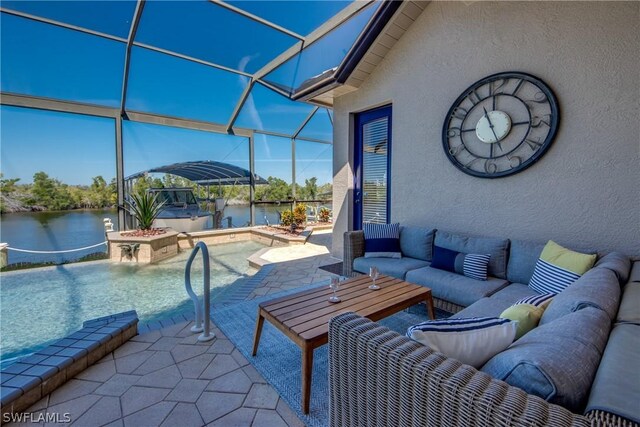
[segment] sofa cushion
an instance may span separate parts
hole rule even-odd
[[[511,306],[511,302],[507,300],[497,299],[493,297],[484,297],[448,318],[452,319],[478,317],[497,317],[506,309]]]
[[[485,281],[480,281],[463,276],[458,274],[429,267],[425,267],[415,270],[409,271],[405,278],[406,281],[431,288],[433,296],[465,307],[470,305],[482,298],[490,295],[507,285],[507,280],[490,277]]]
[[[488,264],[490,259],[490,255],[476,254],[466,254],[437,246],[434,246],[431,267],[460,274],[473,279],[480,280],[487,280],[487,276]]]
[[[529,283],[534,271],[537,261],[540,256],[546,243],[533,242],[522,240],[511,240],[510,245],[509,257],[507,269],[507,278],[510,282],[525,283]]]
[[[621,291],[615,274],[610,270],[602,268],[590,270],[583,276],[560,293],[554,297],[545,312],[540,322],[541,325],[551,322],[570,313],[589,306],[605,311],[612,322],[615,319],[619,304]]]
[[[640,424],[640,410],[638,406],[638,396],[640,396],[640,383],[639,379],[640,367],[640,358],[638,358],[638,349],[640,349],[640,325],[617,325],[612,330],[593,383],[585,412],[600,410],[612,413]]]
[[[615,322],[622,323],[629,323],[637,325],[640,325],[640,282],[629,282],[625,287]]]
[[[629,257],[618,252],[611,252],[598,260],[593,267],[606,268],[614,272],[616,275],[620,284],[625,284],[629,278],[629,275],[631,267],[631,261]]]
[[[427,266],[430,264],[425,261],[407,257],[399,258],[401,259],[385,258],[371,258],[359,257],[354,260],[353,265],[354,270],[358,271],[365,274],[369,274],[369,269],[373,266],[377,267],[380,273],[383,274],[405,280],[404,279],[408,271],[422,268]]]
[[[501,279],[506,279],[506,274],[507,256],[509,248],[509,240],[505,239],[485,237],[477,237],[461,234],[457,234],[437,230],[435,237],[434,244],[438,246],[459,252],[477,254],[488,254],[491,256],[488,271],[489,275]]]
[[[400,229],[400,245],[401,251],[404,256],[426,261],[432,261],[433,242],[435,230],[425,228],[409,226],[402,226]]]
[[[484,318],[444,319],[427,321],[410,327],[407,332],[407,336],[445,355],[456,359],[465,364],[478,368],[496,354],[507,348],[515,339],[517,323],[509,320],[492,317]]]
[[[538,260],[533,274],[528,285],[535,291],[539,293],[558,293],[574,282],[591,268],[595,262],[597,255],[593,254],[584,254],[567,249],[550,240],[545,246]]]
[[[372,257],[377,258],[381,257],[396,258],[401,258],[400,239],[400,227],[398,223],[390,224],[365,223],[363,227],[365,243],[365,257]]]
[[[506,286],[495,293],[490,297],[493,299],[499,299],[506,302],[510,305],[523,298],[538,294],[531,290],[526,284],[518,283],[511,283],[507,286]]]
[[[529,393],[578,413],[583,409],[604,348],[607,341],[611,325],[610,320],[605,312],[592,307],[588,307],[543,325],[539,326],[514,343],[504,351],[491,359],[481,369],[498,380],[502,380]]]
[[[628,281],[632,282],[640,282],[640,261],[635,261],[632,266]]]

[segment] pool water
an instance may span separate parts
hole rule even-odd
[[[186,310],[193,311],[193,304],[186,293],[184,285],[184,270],[190,251],[185,251],[177,256],[154,265],[118,264],[102,261],[83,264],[71,264],[5,273],[0,274],[0,358],[4,361],[33,352],[81,328],[83,321],[133,309],[137,311],[141,323],[168,318]],[[216,302],[233,290],[234,282],[254,274],[256,270],[249,267],[247,257],[265,246],[255,242],[250,241],[209,246],[211,275],[212,301]],[[193,290],[201,296],[203,292],[202,258],[199,253],[193,264],[191,278]]]

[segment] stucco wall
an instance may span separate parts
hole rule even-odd
[[[491,235],[544,241],[551,239],[575,249],[619,250],[631,255],[640,255],[640,84],[640,4],[603,2],[576,3],[526,2],[521,3],[455,2],[432,2],[359,90],[336,99],[334,117],[334,255],[342,256],[342,233],[350,227],[352,175],[349,159],[352,136],[352,113],[390,102],[393,106],[392,191],[392,221],[484,235]],[[473,82],[493,73],[514,70],[537,75],[550,85],[559,99],[561,115],[560,128],[554,144],[538,163],[517,175],[493,180],[475,178],[462,173],[449,162],[442,148],[441,129],[446,113],[457,96]]]

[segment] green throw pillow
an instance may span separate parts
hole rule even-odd
[[[517,322],[517,327],[515,340],[516,340],[535,328],[538,324],[544,312],[544,307],[537,307],[531,304],[518,304],[510,307],[501,313],[500,318],[508,319]]]
[[[581,276],[593,267],[597,257],[597,254],[584,254],[567,249],[551,240],[549,240],[542,252],[540,258],[549,263],[574,273]]]

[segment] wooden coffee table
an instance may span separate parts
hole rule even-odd
[[[314,349],[328,343],[328,321],[341,313],[354,312],[375,321],[386,317],[421,302],[426,302],[429,317],[434,320],[434,313],[432,296],[429,288],[408,283],[398,279],[381,275],[376,282],[382,288],[376,291],[367,288],[373,282],[367,275],[343,281],[337,294],[343,300],[338,303],[332,303],[327,300],[332,294],[332,290],[327,286],[306,290],[291,295],[260,303],[254,337],[253,356],[256,355],[265,318],[280,330],[302,349],[302,409],[306,415],[309,411],[310,394]]]

